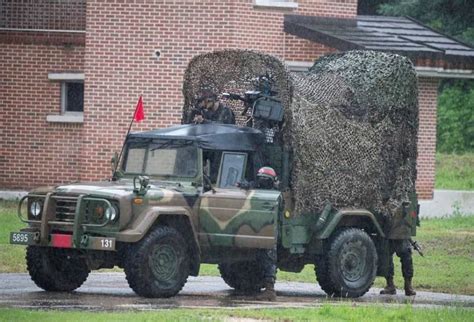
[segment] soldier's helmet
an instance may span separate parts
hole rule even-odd
[[[262,189],[273,189],[277,180],[277,176],[275,171],[273,168],[269,167],[263,167],[258,170],[257,175],[257,186]]]
[[[212,90],[208,89],[204,89],[199,92],[197,100],[198,103],[203,101],[206,100],[211,100],[215,101],[217,98],[217,96]]]

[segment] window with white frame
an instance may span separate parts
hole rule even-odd
[[[48,73],[48,80],[59,83],[60,91],[60,106],[58,106],[59,114],[55,113],[47,116],[47,122],[68,123],[83,123],[84,101],[84,73],[66,72],[60,72],[58,73]]]

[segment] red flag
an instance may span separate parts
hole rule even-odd
[[[137,104],[134,116],[134,121],[139,122],[145,119],[144,112],[142,97],[141,95]]]

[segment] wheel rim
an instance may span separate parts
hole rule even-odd
[[[367,269],[367,249],[363,246],[361,242],[349,242],[343,248],[341,254],[340,260],[340,264],[341,272],[344,278],[347,282],[352,283],[356,282],[365,277]]]
[[[180,260],[178,255],[174,248],[169,245],[162,245],[154,247],[149,258],[149,262],[151,270],[155,278],[159,281],[168,284],[173,282],[177,274],[179,267]]]

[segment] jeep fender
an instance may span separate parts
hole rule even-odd
[[[199,250],[199,245],[196,232],[192,220],[192,216],[186,208],[182,207],[177,207],[155,206],[157,207],[152,207],[135,218],[128,228],[116,234],[116,240],[121,242],[132,243],[140,241],[147,233],[154,224],[159,220],[160,216],[181,216],[186,218],[191,228],[194,241]]]
[[[366,210],[358,209],[341,209],[332,216],[329,217],[326,225],[315,236],[319,239],[324,239],[329,238],[332,233],[338,226],[340,222],[346,219],[353,219],[357,220],[359,218],[365,222],[369,221],[373,226],[377,232],[381,237],[385,237],[384,233],[374,214]],[[354,227],[359,226],[356,224],[350,226]]]
[[[200,263],[200,248],[192,220],[192,216],[186,208],[182,207],[178,207],[156,206],[158,207],[153,207],[142,213],[134,220],[128,229],[117,233],[116,238],[117,241],[128,243],[134,243],[141,240],[155,224],[164,224],[175,228],[182,233],[186,233],[184,237],[188,244],[190,251],[191,260],[190,275],[195,276],[199,275]],[[182,225],[184,219],[188,225]],[[188,237],[192,234],[191,238]]]

